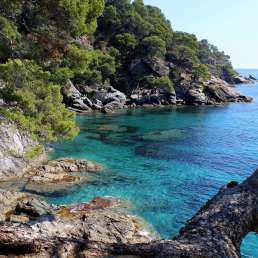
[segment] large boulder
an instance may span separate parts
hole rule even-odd
[[[96,255],[96,251],[92,253],[90,248],[77,248],[82,247],[86,243],[93,246],[97,244],[132,244],[147,243],[160,237],[141,219],[126,213],[128,206],[124,206],[125,202],[122,200],[110,197],[97,197],[90,201],[71,205],[56,206],[50,205],[45,202],[28,195],[21,199],[17,198],[22,195],[14,192],[0,191],[0,206],[1,204],[1,192],[5,196],[9,196],[8,199],[12,198],[12,206],[4,210],[8,212],[8,216],[0,209],[1,231],[1,243],[7,243],[9,240],[12,242],[10,250],[3,244],[4,254],[14,254],[24,257],[51,257],[56,253],[60,257],[101,257]],[[24,248],[23,238],[31,243]],[[39,248],[30,248],[35,244]],[[70,244],[72,248],[70,251]]]
[[[253,80],[249,77],[242,76],[240,75],[236,75],[238,76],[234,76],[233,79],[233,83],[236,84],[246,84],[253,83]]]
[[[195,90],[194,88],[187,91],[187,92],[185,96],[185,102],[190,105],[200,105],[207,104],[207,99],[205,95],[202,90],[197,88]]]
[[[112,102],[117,102],[121,103],[122,107],[125,104],[126,100],[126,95],[123,93],[117,90],[111,86],[99,86],[92,95],[91,98],[93,101],[96,100],[101,101],[103,105],[104,106]]]

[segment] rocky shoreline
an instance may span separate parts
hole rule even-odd
[[[48,204],[43,197],[45,193],[62,191],[78,184],[86,183],[90,180],[89,175],[93,173],[104,173],[104,166],[93,161],[82,159],[66,158],[62,158],[55,160],[48,160],[45,148],[40,155],[29,160],[25,156],[27,146],[36,146],[40,143],[32,140],[26,133],[21,133],[11,124],[4,123],[0,125],[0,141],[2,144],[0,148],[0,155],[4,157],[0,160],[2,189],[5,181],[7,183],[14,179],[22,185],[21,189],[14,190],[0,189],[0,228],[6,227],[5,233],[0,232],[0,255],[7,255],[13,257],[53,257],[54,253],[60,257],[75,257],[70,255],[70,247],[74,248],[73,244],[69,242],[70,240],[78,243],[86,240],[93,243],[96,242],[105,244],[122,243],[127,244],[146,243],[155,239],[158,239],[158,235],[140,218],[129,214],[131,205],[127,201],[111,197],[97,197],[87,202],[59,206]],[[28,246],[24,249],[21,242],[17,245],[14,242],[20,240],[15,238],[13,244],[10,250],[5,243],[8,239],[8,232],[13,229],[20,232],[29,239],[44,239],[46,245],[55,243],[50,239],[66,239],[67,243],[63,248],[54,250],[25,250]],[[94,250],[92,254],[90,250],[84,250],[80,255],[83,257],[97,257]],[[13,153],[15,149],[19,154]],[[28,253],[33,251],[33,255]]]
[[[48,161],[47,152],[43,147],[34,157],[27,157],[31,150],[38,150],[39,142],[30,138],[25,132],[21,133],[14,125],[3,122],[0,125],[0,181],[20,180],[24,182],[21,191],[0,190],[0,254],[13,257],[89,257],[121,257],[119,256],[107,256],[111,253],[122,254],[132,254],[136,257],[200,257],[198,256],[179,256],[175,251],[175,255],[166,249],[170,243],[164,242],[164,250],[165,256],[160,256],[156,254],[155,244],[159,237],[141,218],[130,215],[130,207],[126,201],[111,197],[97,197],[89,201],[76,204],[57,206],[49,204],[42,199],[42,193],[64,190],[72,186],[88,182],[90,173],[105,173],[104,166],[93,161],[69,158],[63,158]],[[160,91],[156,92],[158,103],[148,102],[154,98],[149,91],[144,93],[140,90],[132,95],[130,101],[140,101],[141,104],[129,103],[126,96],[112,87],[100,88],[91,93],[92,99],[89,99],[70,82],[66,89],[67,98],[65,100],[79,104],[71,107],[77,111],[88,112],[96,110],[107,113],[130,107],[146,105],[165,105],[186,104],[172,98],[173,94],[164,98]],[[195,105],[210,105],[228,102],[248,102],[252,99],[238,93],[230,86],[222,80],[214,78],[205,84],[205,91],[188,90],[187,95],[187,104]],[[93,106],[81,111],[78,98]],[[146,255],[149,245],[153,246],[150,256]],[[227,257],[237,257],[237,250],[233,255]],[[129,248],[136,244],[135,250]]]
[[[218,78],[212,77],[211,79],[198,87],[198,85],[188,86],[187,78],[183,78],[180,87],[180,92],[173,91],[171,92],[165,89],[155,88],[150,89],[144,88],[138,88],[132,91],[130,95],[128,96],[110,85],[100,85],[92,87],[86,86],[79,86],[69,81],[62,89],[62,93],[64,97],[64,101],[68,108],[79,113],[87,113],[95,111],[106,113],[111,113],[126,108],[150,106],[164,106],[187,105],[197,106],[202,105],[213,105],[224,104],[230,102],[251,102],[252,98],[244,95],[235,90],[233,86]],[[255,82],[254,78],[251,79],[239,76],[236,80],[239,84],[244,83],[249,84]]]

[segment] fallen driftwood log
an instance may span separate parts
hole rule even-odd
[[[179,235],[171,240],[167,240],[155,241],[143,244],[106,244],[99,242],[89,242],[81,227],[80,234],[62,237],[61,235],[52,237],[45,232],[34,232],[31,227],[19,224],[9,223],[4,223],[0,224],[0,254],[7,255],[24,255],[30,257],[47,257],[51,256],[64,257],[113,257],[127,255],[132,255],[137,257],[180,258],[240,258],[240,246],[243,238],[250,232],[256,232],[258,229],[258,169],[255,173],[239,185],[233,182],[222,188],[217,195],[207,202],[194,217],[187,222],[185,227],[180,231]]]

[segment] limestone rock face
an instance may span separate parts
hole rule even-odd
[[[46,159],[46,154],[44,153],[38,157],[33,160],[26,160],[24,157],[26,150],[32,146],[39,144],[37,141],[33,140],[25,133],[21,133],[14,125],[3,122],[0,121],[0,180],[4,180],[12,178],[22,174],[24,170],[28,165],[40,163],[42,160]]]
[[[206,82],[205,86],[206,86],[205,90],[205,94],[215,102],[221,103],[230,102],[248,102],[252,101],[252,98],[243,95],[235,90],[233,87],[222,80],[213,77],[210,81]]]
[[[136,59],[131,61],[131,63],[129,67],[129,70],[133,77],[143,75],[148,75],[153,74],[159,77],[164,76],[169,76],[170,69],[169,68],[169,67],[165,61],[159,58],[154,57],[152,58]]]

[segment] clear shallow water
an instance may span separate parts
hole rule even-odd
[[[231,104],[220,107],[201,107],[197,108],[183,107],[168,110],[164,109],[144,109],[126,112],[114,115],[97,115],[78,116],[78,123],[81,128],[81,133],[76,139],[70,142],[62,142],[54,145],[53,158],[67,156],[92,159],[104,164],[107,168],[105,173],[92,176],[92,183],[71,189],[62,195],[53,195],[49,201],[59,204],[84,201],[97,196],[114,196],[126,198],[132,202],[134,206],[132,212],[145,218],[165,238],[175,236],[187,220],[211,197],[216,193],[221,186],[233,180],[241,181],[253,172],[258,166],[258,84],[255,85],[245,85],[238,87],[242,92],[255,98],[254,102],[250,104]],[[258,258],[258,237],[252,234],[245,239],[242,249],[243,253],[249,257]],[[243,71],[247,74],[251,73],[258,77],[258,71]]]

